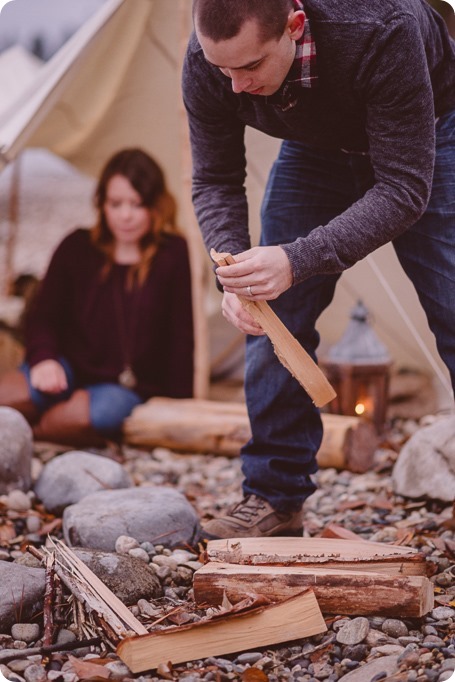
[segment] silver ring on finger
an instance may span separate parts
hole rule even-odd
[[[252,289],[252,288],[249,284],[246,288],[249,296],[253,296]]]

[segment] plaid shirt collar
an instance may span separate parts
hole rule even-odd
[[[281,107],[283,111],[293,108],[297,102],[297,95],[295,89],[295,85],[306,88],[316,87],[318,79],[316,60],[316,46],[311,31],[310,22],[307,16],[305,15],[304,31],[301,37],[296,43],[296,53],[293,63],[280,92],[281,96]],[[295,10],[304,10],[303,3],[299,0],[293,0]]]

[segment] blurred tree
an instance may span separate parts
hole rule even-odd
[[[42,35],[37,35],[33,40],[31,46],[31,51],[34,55],[43,60],[45,59],[45,55],[44,42]]]

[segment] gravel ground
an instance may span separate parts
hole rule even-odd
[[[383,680],[401,680],[405,682],[442,682],[452,677],[455,666],[455,524],[450,506],[437,501],[404,499],[393,494],[390,477],[393,464],[412,425],[398,422],[376,454],[374,470],[362,475],[324,469],[317,474],[318,490],[306,503],[304,536],[317,536],[328,523],[336,523],[358,534],[361,538],[386,543],[398,543],[417,548],[427,555],[434,574],[430,577],[435,587],[435,609],[423,619],[376,618],[349,618],[334,614],[325,614],[328,630],[325,634],[285,644],[171,666],[163,666],[150,673],[133,676],[110,649],[103,646],[70,652],[78,662],[101,659],[100,674],[105,678],[153,682],[164,679],[223,682],[229,680],[278,682],[282,680],[305,682],[327,681],[368,682]],[[138,486],[150,484],[172,486],[186,495],[202,518],[219,513],[239,497],[241,478],[240,460],[198,455],[177,455],[161,448],[148,452],[125,447],[123,451],[124,464]],[[195,608],[192,598],[192,574],[199,564],[201,546],[172,551],[160,545],[145,543],[143,547],[151,566],[157,571],[164,588],[164,597],[151,604],[143,599],[130,609],[151,630],[198,620],[207,613]],[[76,682],[81,679],[98,679],[77,668],[68,654],[20,657],[20,650],[42,644],[37,634],[42,633],[42,624],[40,619],[31,624],[16,624],[10,636],[0,636],[0,649],[18,649],[18,656],[0,669],[7,679],[30,682]],[[60,632],[58,641],[76,639],[77,626],[69,615]],[[20,560],[24,550],[23,542],[0,551],[4,560]],[[399,673],[388,675],[386,663],[397,656]],[[37,448],[36,467],[50,454]],[[27,518],[18,518],[18,535],[27,529]],[[39,545],[40,538],[29,532],[28,539]]]

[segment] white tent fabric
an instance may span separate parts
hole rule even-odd
[[[96,174],[107,157],[122,146],[138,143],[150,147],[160,159],[168,160],[178,147],[178,84],[177,76],[179,49],[178,39],[173,50],[161,45],[158,35],[169,33],[169,15],[163,2],[148,0],[109,0],[54,56],[45,66],[40,75],[15,108],[14,115],[8,111],[0,120],[0,149],[5,160],[9,161],[25,146],[45,147],[67,159],[84,172]],[[166,96],[156,97],[160,87],[165,88]],[[152,130],[156,126],[162,132],[158,135]],[[149,79],[153,87],[147,84]]]
[[[69,161],[82,171],[95,175],[108,156],[121,147],[139,145],[150,151],[164,167],[170,187],[179,199],[182,225],[190,232],[199,290],[207,292],[207,273],[211,270],[208,258],[202,251],[191,207],[189,186],[191,173],[185,117],[180,92],[180,70],[182,56],[191,25],[190,2],[186,0],[171,3],[167,0],[107,0],[100,9],[41,70],[37,79],[15,106],[0,117],[0,166],[9,162],[25,147],[45,147]],[[377,333],[386,344],[397,364],[435,371],[435,364],[441,373],[445,371],[436,351],[434,341],[412,287],[400,269],[391,247],[387,245],[373,256],[392,286],[430,352],[430,363],[373,273],[367,261],[360,263],[343,276],[333,303],[322,317],[319,327],[323,340],[322,351],[340,337],[347,323],[350,310],[360,296],[372,313]],[[268,171],[279,143],[255,131],[248,131],[247,140],[248,168],[247,188],[249,199],[253,242],[257,241],[259,229],[259,206]],[[219,307],[219,295],[210,290],[208,297],[204,292],[200,324],[202,329],[204,315]],[[447,403],[449,392],[446,386],[443,392]]]
[[[32,84],[43,64],[41,60],[29,52],[23,47],[17,44],[0,53],[0,117],[13,104],[17,101],[24,91]]]

